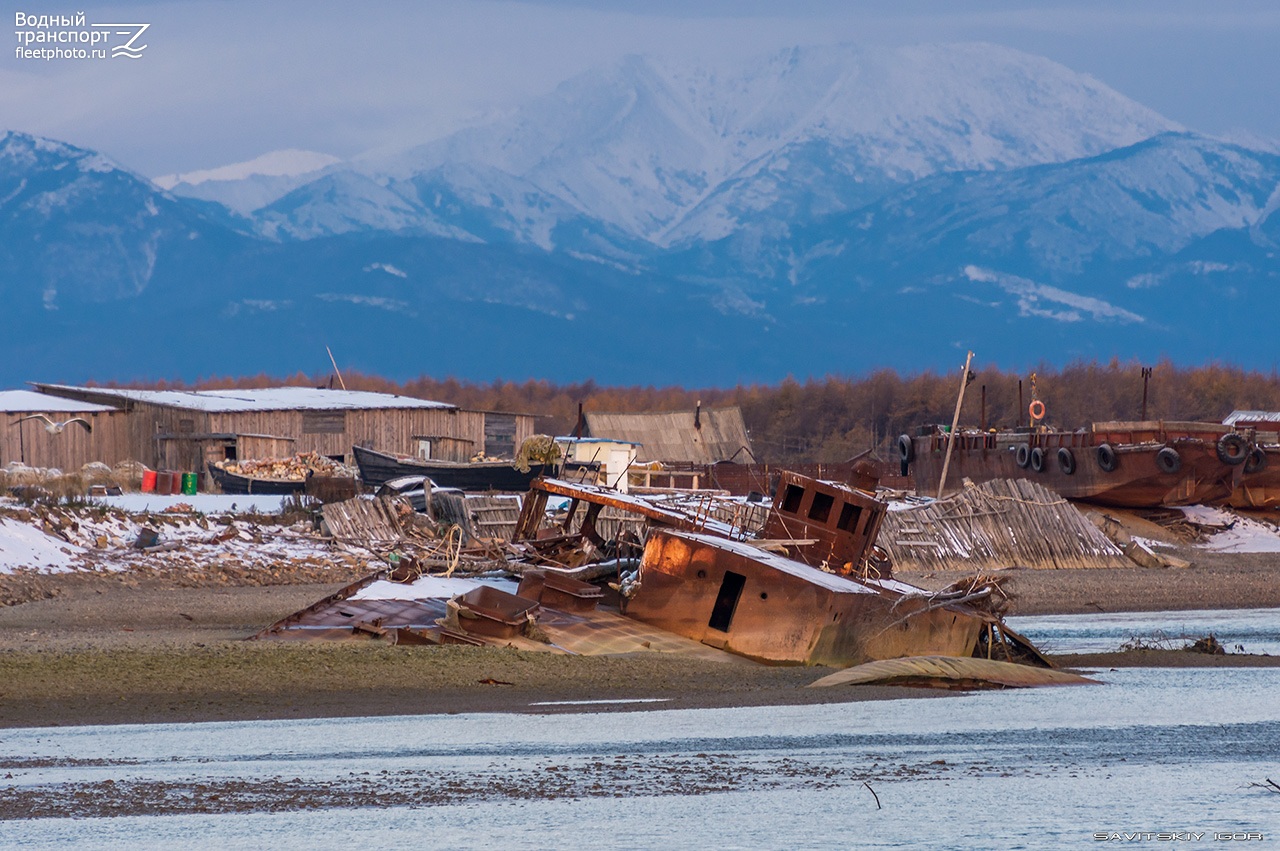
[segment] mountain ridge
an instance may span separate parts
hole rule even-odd
[[[579,77],[513,115],[393,159],[329,165],[246,216],[210,200],[168,192],[92,151],[23,134],[0,138],[0,291],[10,315],[0,375],[18,382],[35,362],[62,381],[135,373],[294,372],[299,354],[338,339],[360,369],[388,374],[441,369],[470,379],[517,376],[537,367],[557,378],[716,384],[875,368],[926,369],[977,348],[992,362],[1176,355],[1181,360],[1216,358],[1229,339],[1233,358],[1265,365],[1280,279],[1280,156],[1192,134],[1091,79],[1042,59],[985,45],[876,51],[841,48],[777,52],[745,70],[674,67],[636,57],[617,62],[616,74]],[[190,329],[198,344],[164,345],[160,329]]]

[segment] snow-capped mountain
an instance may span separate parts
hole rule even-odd
[[[1102,155],[1069,162],[1002,171],[949,174],[924,179],[854,213],[802,227],[802,240],[778,252],[801,257],[821,247],[840,257],[811,269],[808,274],[820,278],[831,273],[830,265],[895,267],[940,272],[973,264],[998,265],[1010,272],[1053,282],[1081,279],[1093,290],[1114,290],[1115,280],[1087,273],[1173,255],[1215,231],[1252,228],[1262,221],[1280,186],[1280,155],[1250,150],[1187,133],[1169,133]]]
[[[287,204],[287,215],[272,206],[265,214],[272,233],[299,239],[363,229],[419,228],[436,233],[440,218],[432,207],[435,190],[423,196],[403,184],[425,181],[462,201],[491,233],[473,237],[513,239],[547,247],[550,233],[569,217],[587,217],[630,237],[663,246],[722,238],[745,227],[768,229],[787,222],[855,209],[904,184],[941,172],[1002,169],[1087,157],[1180,127],[1089,77],[1042,58],[986,43],[890,48],[835,46],[797,48],[723,67],[693,66],[635,55],[576,77],[511,114],[394,156],[359,160],[344,167],[392,193],[335,194],[325,184]],[[369,209],[386,203],[389,216],[370,216]]]
[[[185,173],[160,176],[152,180],[156,185],[179,196],[216,202],[243,216],[263,207],[298,187],[317,179],[327,170],[342,163],[339,158],[318,152],[295,149],[268,152],[249,161]]]
[[[1169,354],[1184,362],[1226,355],[1245,363],[1271,364],[1269,319],[1280,306],[1280,154],[1191,134],[1094,80],[1042,59],[987,44],[890,49],[803,48],[728,67],[694,67],[634,57],[572,80],[503,117],[392,157],[336,163],[300,155],[178,176],[172,194],[89,151],[17,133],[0,140],[0,294],[26,321],[8,323],[5,352],[12,382],[35,357],[69,381],[87,377],[80,349],[93,347],[96,365],[129,374],[294,371],[298,353],[337,339],[364,369],[398,376],[429,368],[477,378],[531,375],[623,381],[735,382],[885,366],[927,369],[971,347],[1004,364]],[[138,350],[102,330],[155,324],[209,328],[198,348]],[[46,339],[77,342],[51,353]],[[242,216],[213,197],[237,200]]]
[[[459,133],[380,165],[391,172],[414,173],[447,163],[480,162],[525,179],[587,214],[660,244],[723,236],[787,196],[790,169],[811,178],[799,184],[811,188],[821,177],[869,188],[846,201],[817,191],[816,212],[832,212],[864,204],[878,187],[904,183],[944,171],[1005,168],[1075,159],[1138,141],[1176,125],[1086,76],[1049,61],[994,45],[976,44],[881,49],[847,46],[795,48],[731,68],[688,67],[632,55],[607,69],[578,76],[506,119]]]
[[[41,307],[52,311],[74,303],[91,303],[137,296],[148,287],[160,263],[224,248],[237,238],[144,179],[95,152],[45,138],[11,132],[0,138],[0,283],[0,291],[9,312]]]

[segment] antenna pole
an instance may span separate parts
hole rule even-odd
[[[1141,421],[1147,421],[1148,397],[1148,383],[1152,373],[1152,367],[1142,367],[1141,374],[1143,381],[1143,392],[1141,410]]]
[[[962,371],[958,396],[953,418],[948,444],[940,479],[937,498],[941,499],[944,490],[953,449],[955,444],[958,423],[966,387],[970,379],[970,366],[974,353],[969,351]]]

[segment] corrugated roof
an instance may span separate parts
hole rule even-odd
[[[51,394],[71,393],[92,395],[99,398],[110,397],[131,401],[210,412],[238,412],[284,410],[416,409],[452,409],[456,407],[446,403],[375,392],[321,389],[305,387],[195,391],[144,390],[74,386],[50,384],[36,384],[40,388]]]
[[[653,413],[585,413],[586,430],[590,437],[611,439],[640,444],[637,460],[641,462],[656,461],[675,463],[709,464],[732,459],[741,462],[755,461],[747,430],[739,407],[702,409],[699,417],[701,428],[695,427],[695,410]]]
[[[1252,410],[1235,410],[1222,421],[1226,425],[1234,425],[1241,422],[1267,422],[1280,423],[1280,412],[1275,412]]]
[[[61,398],[26,390],[0,391],[0,414],[58,412],[89,413],[114,411],[119,409],[109,406]]]

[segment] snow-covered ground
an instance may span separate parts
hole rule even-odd
[[[1202,547],[1219,552],[1238,553],[1259,553],[1280,552],[1280,531],[1276,526],[1215,507],[1201,506],[1189,506],[1181,509],[1188,520],[1194,523],[1211,526],[1229,526],[1232,527],[1213,535]]]
[[[287,565],[322,570],[335,566],[373,570],[385,566],[372,552],[342,548],[315,534],[309,521],[288,525],[256,522],[243,497],[194,498],[132,495],[112,499],[130,504],[131,499],[153,510],[132,512],[113,506],[70,508],[59,506],[22,507],[10,501],[0,501],[0,575],[26,570],[41,572],[151,570],[166,571],[191,569],[274,570]],[[201,503],[206,509],[212,506],[203,499],[236,500],[239,513],[206,514],[189,510],[164,512],[162,503]],[[133,546],[147,528],[157,533],[156,547],[141,551]],[[250,504],[273,505],[278,512],[278,497],[256,498]]]
[[[518,586],[517,582],[507,578],[448,578],[441,576],[424,576],[411,583],[399,583],[383,580],[374,582],[352,595],[352,599],[367,600],[413,600],[437,598],[447,598],[466,593],[481,585],[486,585],[514,594]]]
[[[25,568],[49,572],[62,572],[71,570],[79,554],[83,552],[82,548],[47,534],[34,526],[15,519],[0,517],[0,573],[10,573],[17,569]]]
[[[271,495],[239,495],[217,494],[175,495],[159,495],[152,493],[129,493],[118,496],[96,497],[95,502],[131,513],[161,512],[179,505],[188,505],[193,511],[205,514],[244,513],[266,514],[279,513],[285,496]]]
[[[307,521],[291,525],[255,522],[253,516],[280,512],[282,497],[213,495],[159,496],[149,493],[97,499],[95,508],[40,506],[25,508],[10,500],[0,500],[0,575],[19,571],[126,570],[141,567],[162,570],[201,569],[213,566],[245,570],[274,569],[287,564],[317,567],[366,565],[370,571],[385,566],[374,553],[340,548],[316,535]],[[1227,527],[1197,546],[1211,551],[1229,553],[1280,553],[1280,527],[1218,508],[1195,506],[1182,509],[1188,520],[1201,525]],[[362,598],[398,599],[454,595],[474,588],[475,580],[426,578],[411,586],[381,581],[359,592]],[[142,531],[149,528],[158,533],[158,545],[170,545],[141,552],[133,547]],[[1139,539],[1150,549],[1168,548],[1157,540]]]

